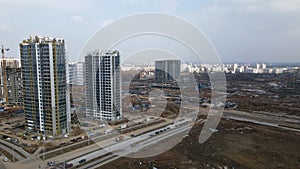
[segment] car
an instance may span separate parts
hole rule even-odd
[[[67,165],[66,163],[65,168],[69,168],[73,167],[73,164],[71,163],[68,164]]]
[[[124,136],[120,136],[115,139],[116,142],[121,141],[124,139]]]
[[[8,162],[10,160],[6,157],[4,157],[3,160],[4,162]]]
[[[14,138],[12,138],[11,141],[13,143],[18,143],[20,141],[18,139]]]
[[[54,166],[55,164],[55,162],[54,161],[51,161],[47,162],[47,165],[50,166]]]
[[[81,163],[82,163],[86,161],[86,159],[82,159],[78,162]]]

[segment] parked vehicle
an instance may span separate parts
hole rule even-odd
[[[81,163],[82,163],[86,161],[86,159],[82,159],[78,162]]]
[[[116,142],[123,140],[124,138],[124,136],[120,136],[116,138],[115,141],[118,141]]]
[[[8,162],[10,160],[6,157],[4,157],[3,160],[4,162]]]
[[[151,137],[157,135],[155,133],[151,133],[150,135]]]
[[[54,161],[51,161],[47,162],[47,165],[50,166],[54,166],[55,164],[55,162]]]
[[[73,167],[73,164],[71,163],[68,164],[67,165],[66,163],[65,168],[69,168]]]

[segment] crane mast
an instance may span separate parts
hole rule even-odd
[[[4,95],[3,99],[5,96],[5,102],[8,103],[8,95],[7,86],[6,71],[6,64],[5,55],[5,51],[6,51],[10,50],[8,48],[4,48],[2,44],[1,50],[2,54],[2,66],[3,72],[2,70],[3,77],[2,75],[3,79],[3,97]]]

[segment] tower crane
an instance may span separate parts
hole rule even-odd
[[[5,101],[7,104],[8,100],[8,95],[7,86],[6,82],[7,84],[6,73],[6,64],[5,55],[5,51],[9,51],[9,48],[4,48],[2,44],[1,48],[2,56],[2,66],[3,72],[2,70],[3,76],[2,75],[3,79],[3,97],[4,95],[3,99],[5,96]]]

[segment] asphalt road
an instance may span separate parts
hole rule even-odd
[[[120,142],[115,142],[114,138],[106,140],[102,140],[101,143],[106,142],[102,147],[106,147],[104,149],[100,149],[99,145],[92,145],[82,148],[74,150],[71,152],[66,153],[53,158],[54,159],[62,161],[66,161],[75,165],[78,165],[79,160],[84,158],[88,161],[100,156],[105,155],[109,152],[116,151],[118,156],[112,155],[108,155],[104,157],[93,162],[89,162],[81,168],[94,168],[99,167],[120,157],[128,154],[132,152],[139,151],[146,148],[163,141],[185,130],[183,129],[189,125],[185,125],[162,133],[158,136],[150,137],[148,133],[137,137],[126,139]],[[280,117],[275,114],[269,113],[263,113],[232,111],[225,111],[223,118],[227,118],[240,121],[244,121],[268,126],[277,127],[289,130],[297,131],[299,132],[298,128],[291,128],[284,126],[279,125],[288,123],[299,124],[300,118],[291,116]],[[37,160],[29,163],[25,167],[25,163],[18,162],[8,165],[9,163],[2,164],[7,167],[12,166],[22,168],[26,168],[30,166],[31,169],[41,164],[45,165],[49,161],[53,159],[50,159],[46,161]],[[0,144],[1,143],[10,148],[13,147],[25,156],[30,159],[32,158],[32,155],[20,148],[13,144],[3,140],[0,140]]]
[[[19,154],[15,151],[13,152],[14,151],[10,148],[4,145],[0,144],[0,148],[6,151],[7,152],[11,153],[14,157],[15,158],[20,161],[20,160],[24,160],[24,157]]]
[[[79,165],[79,161],[82,159],[86,159],[88,161],[101,156],[108,154],[108,152],[113,152],[119,156],[117,157],[113,156],[115,155],[104,156],[103,158],[99,159],[95,162],[91,163],[96,166],[98,167],[104,164],[107,163],[105,159],[111,161],[112,158],[108,158],[112,156],[114,160],[122,156],[124,156],[130,153],[138,152],[140,150],[151,145],[156,144],[160,141],[161,141],[170,137],[189,130],[192,126],[191,124],[188,125],[184,125],[174,129],[174,130],[165,131],[165,132],[159,135],[150,137],[150,133],[154,133],[154,131],[152,132],[147,133],[137,137],[131,138],[128,139],[115,144],[113,144],[102,149],[98,151],[93,152],[89,154],[81,156],[69,161],[67,161],[67,163],[71,163],[75,166]],[[85,165],[80,168],[88,168],[92,166],[89,163]],[[97,163],[101,163],[101,165],[99,164],[95,165]]]
[[[32,155],[20,147],[17,146],[13,144],[6,141],[0,139],[0,143],[7,146],[8,147],[12,148],[16,150],[26,157],[26,158],[30,158],[28,159],[32,158]]]

